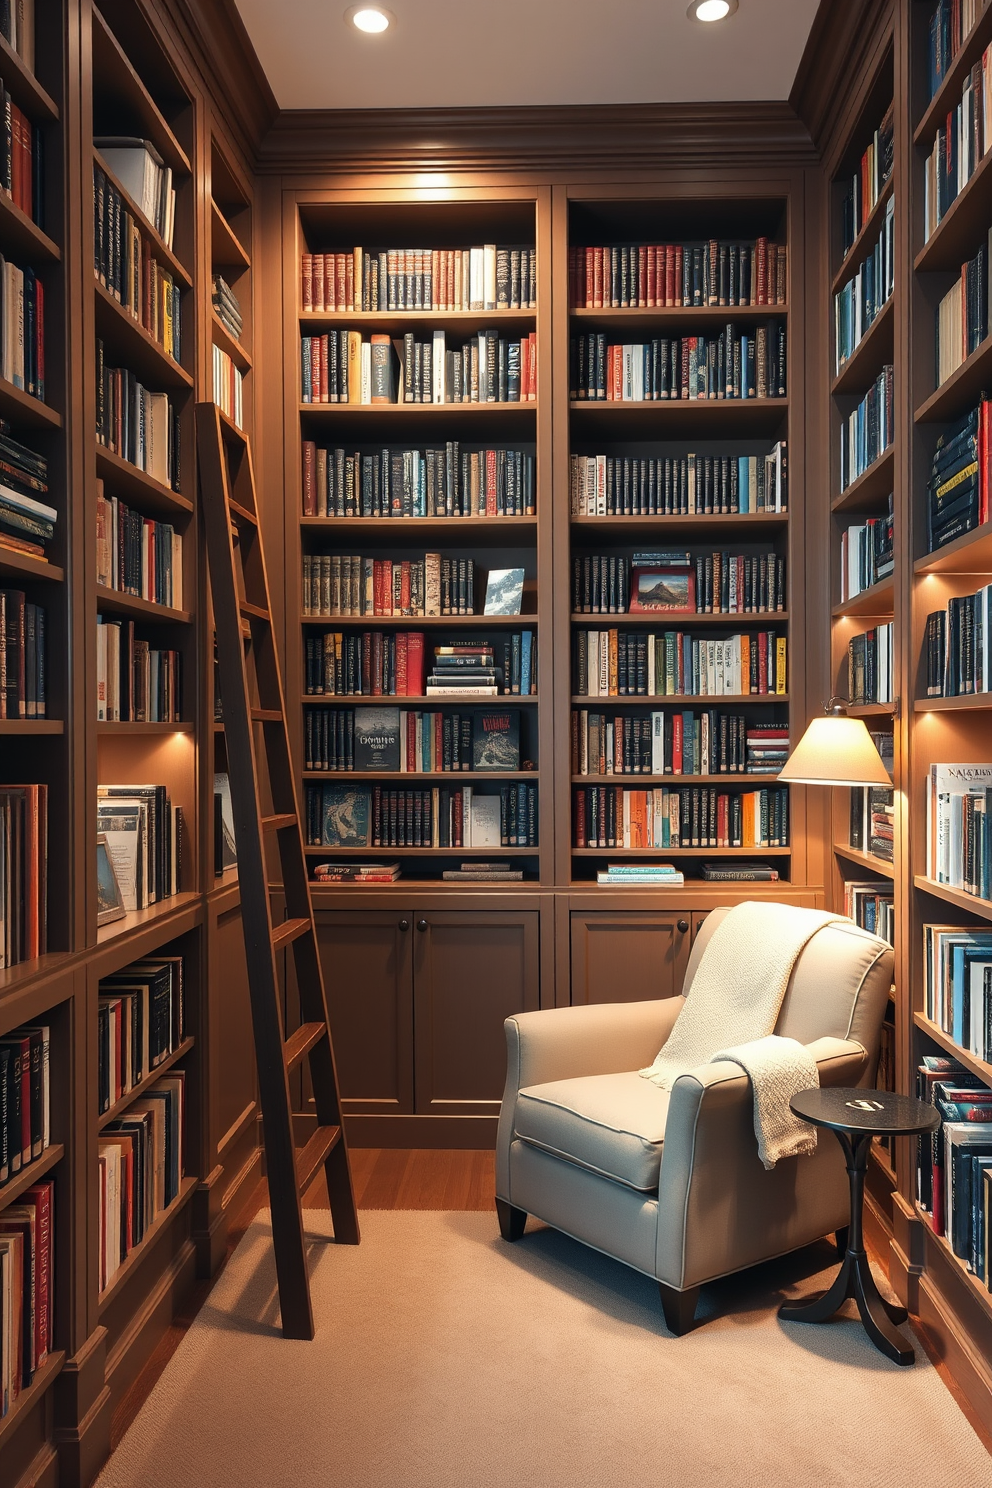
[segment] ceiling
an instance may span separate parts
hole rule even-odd
[[[639,104],[659,102],[784,99],[788,97],[819,0],[741,0],[738,12],[720,24],[703,25],[686,18],[686,0],[386,0],[397,21],[381,36],[362,35],[344,18],[348,0],[235,0],[281,109]]]

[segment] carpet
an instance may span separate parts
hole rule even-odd
[[[779,1323],[774,1310],[781,1298],[821,1289],[836,1263],[826,1243],[703,1289],[699,1315],[713,1320],[682,1339],[667,1334],[653,1281],[535,1223],[514,1247],[499,1240],[494,1216],[462,1212],[362,1212],[362,1246],[334,1248],[327,1211],[307,1211],[317,1335],[312,1343],[285,1341],[279,1332],[270,1234],[266,1218],[254,1221],[167,1368],[98,1480],[99,1488],[530,1488],[618,1488],[636,1483],[774,1488],[897,1485],[901,1488],[989,1488],[992,1462],[920,1349],[916,1366],[902,1370],[876,1352],[853,1317],[818,1326]]]

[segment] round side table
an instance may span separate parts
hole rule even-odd
[[[878,1349],[900,1366],[914,1363],[914,1350],[896,1325],[906,1321],[907,1311],[886,1301],[877,1290],[863,1242],[863,1196],[868,1154],[873,1136],[912,1135],[932,1131],[940,1122],[935,1108],[915,1099],[877,1090],[839,1087],[812,1089],[800,1092],[790,1101],[792,1112],[813,1125],[834,1131],[843,1149],[850,1183],[850,1216],[846,1250],[840,1270],[829,1290],[813,1300],[782,1304],[777,1315],[784,1320],[814,1323],[829,1320],[847,1298],[855,1298],[865,1330]]]

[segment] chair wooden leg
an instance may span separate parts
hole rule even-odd
[[[669,1331],[678,1336],[682,1336],[691,1329],[700,1291],[699,1286],[680,1291],[659,1281],[658,1284],[665,1321]]]
[[[837,1251],[839,1256],[843,1258],[846,1254],[848,1241],[848,1227],[845,1226],[838,1229],[835,1233],[834,1238]]]
[[[506,1242],[515,1242],[523,1236],[528,1213],[497,1197],[495,1201],[501,1236]]]

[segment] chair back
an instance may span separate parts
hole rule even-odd
[[[894,959],[892,947],[845,918],[821,928],[810,939],[796,960],[774,1032],[806,1044],[825,1036],[854,1040],[865,1048],[870,1058],[865,1075],[873,1079],[882,1022],[891,988]],[[687,994],[706,945],[730,907],[711,910],[695,936],[682,991]]]

